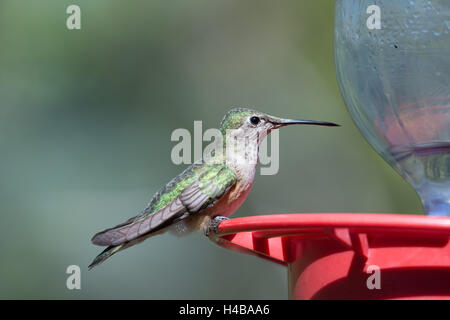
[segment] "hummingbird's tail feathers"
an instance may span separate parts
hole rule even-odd
[[[112,245],[108,246],[105,250],[100,253],[88,267],[90,269],[100,264],[109,258],[114,254],[120,251],[131,247],[142,242],[147,239],[156,235],[162,234],[168,230],[164,227],[157,230],[155,230],[130,241],[117,245]]]
[[[122,245],[115,246],[111,246],[107,247],[104,251],[99,254],[88,267],[90,269],[100,264],[117,252],[121,250],[124,245],[125,244],[120,244]]]
[[[126,242],[128,242],[146,235],[160,230],[168,226],[176,219],[181,217],[187,210],[178,197],[176,200],[157,212],[142,216],[142,215],[136,217],[128,220],[128,221],[115,227],[105,230],[96,234],[91,240],[93,244],[104,246],[116,246]]]

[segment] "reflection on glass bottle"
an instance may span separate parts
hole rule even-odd
[[[335,62],[339,85],[350,114],[362,133],[373,147],[416,189],[422,199],[426,212],[432,215],[450,215],[450,1],[444,0],[415,1],[403,0],[381,0],[376,3],[380,9],[381,29],[368,29],[366,22],[368,17],[367,8],[374,3],[369,0],[337,0],[335,8]]]

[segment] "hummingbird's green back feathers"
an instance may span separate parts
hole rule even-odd
[[[145,210],[139,215],[130,219],[123,223],[111,228],[98,233],[91,239],[95,245],[110,246],[95,259],[91,266],[98,264],[118,251],[130,246],[131,242],[141,242],[136,240],[142,237],[146,237],[151,233],[158,231],[174,223],[200,211],[212,205],[236,183],[236,176],[234,171],[222,163],[216,163],[212,164],[204,163],[194,163],[155,194]]]

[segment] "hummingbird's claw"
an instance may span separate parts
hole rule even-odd
[[[205,231],[205,235],[208,237],[212,234],[210,233],[217,234],[217,230],[220,223],[226,220],[229,220],[229,218],[224,216],[216,216],[211,219],[209,225],[206,229]]]

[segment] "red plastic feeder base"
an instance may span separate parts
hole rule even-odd
[[[227,220],[220,224],[218,230],[220,239],[218,244],[224,247],[258,256],[288,267],[289,277],[289,295],[291,299],[450,299],[450,218],[420,216],[416,215],[328,213],[326,214],[291,214],[256,216]]]

